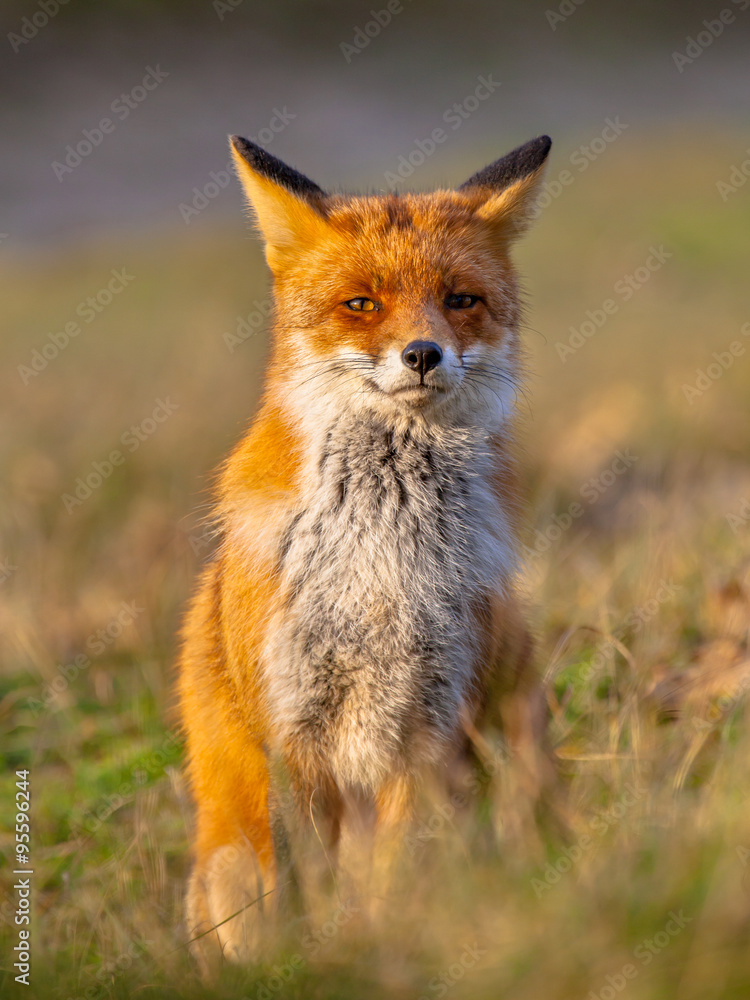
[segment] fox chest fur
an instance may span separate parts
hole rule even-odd
[[[527,739],[529,643],[513,581],[521,495],[513,457],[514,405],[524,380],[520,288],[510,249],[532,222],[550,139],[541,135],[472,175],[457,189],[368,195],[330,193],[250,141],[234,136],[232,153],[264,242],[275,285],[272,342],[261,404],[251,427],[223,467],[217,491],[216,521],[223,541],[217,558],[205,571],[185,622],[180,663],[180,708],[186,731],[190,779],[197,806],[194,866],[187,899],[188,926],[204,963],[257,958],[265,953],[265,906],[284,912],[284,888],[301,873],[302,897],[323,870],[307,849],[319,841],[328,863],[334,851],[359,900],[387,897],[398,848],[417,812],[420,788],[429,772],[447,793],[449,761],[486,714],[508,724],[509,739]]]
[[[398,430],[373,416],[345,415],[336,420],[322,436],[304,472],[304,499],[289,517],[278,546],[282,601],[275,619],[270,621],[263,663],[271,716],[278,748],[291,747],[342,786],[376,789],[384,777],[414,764],[438,761],[456,738],[462,706],[472,697],[479,654],[475,610],[480,599],[505,587],[512,569],[513,555],[509,523],[490,485],[494,462],[485,430],[408,424]]]

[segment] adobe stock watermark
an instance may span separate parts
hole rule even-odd
[[[586,0],[562,0],[557,9],[553,10],[549,9],[545,12],[545,16],[552,30],[556,32],[558,25],[568,20],[583,4]]]
[[[617,480],[621,476],[631,469],[638,460],[638,456],[633,455],[627,447],[624,451],[618,450],[609,466],[598,474],[587,479],[579,489],[580,500],[571,501],[566,510],[553,516],[550,523],[544,530],[535,529],[533,546],[522,546],[526,559],[535,559],[546,553],[584,513],[586,508],[581,501],[590,507],[598,501]]]
[[[716,183],[717,190],[723,202],[726,202],[731,195],[738,192],[747,182],[750,177],[750,146],[744,151],[749,157],[740,163],[732,165],[730,169],[729,178],[727,181],[719,180]]]
[[[18,32],[9,32],[7,38],[13,51],[17,54],[23,46],[29,44],[59,11],[61,7],[66,6],[69,0],[39,0],[36,10],[29,16],[23,16]]]
[[[422,821],[405,837],[404,844],[411,858],[425,847],[427,843],[440,835],[447,825],[451,824],[457,813],[469,803],[479,791],[483,783],[490,780],[498,770],[509,762],[513,755],[510,749],[501,743],[494,750],[491,758],[482,763],[482,775],[473,771],[463,777],[463,790],[454,790],[447,800],[436,807],[430,817]]]
[[[218,19],[221,23],[224,21],[227,15],[237,9],[245,0],[213,0],[212,5],[213,10],[217,13]]]
[[[94,127],[81,130],[82,138],[66,146],[64,159],[52,161],[51,167],[58,181],[62,183],[66,176],[71,173],[102,144],[106,135],[113,133],[119,123],[125,121],[138,106],[171,75],[158,65],[155,67],[147,66],[142,80],[128,91],[118,96],[110,105],[109,110],[114,118],[106,116],[101,118]]]
[[[91,324],[135,278],[124,269],[110,271],[112,276],[109,281],[93,294],[80,301],[75,308],[75,315],[79,319],[70,319],[60,329],[49,333],[46,342],[32,350],[29,364],[22,364],[17,366],[18,373],[24,385],[28,385],[31,380],[46,370],[50,362],[55,360],[69,345],[72,339],[80,335],[82,328],[79,318],[85,326]]]
[[[72,493],[61,494],[61,500],[68,514],[85,503],[111,476],[115,468],[124,464],[128,453],[132,454],[157,431],[158,427],[180,408],[169,396],[164,399],[156,399],[154,409],[138,423],[133,425],[121,435],[120,442],[126,450],[113,449],[106,458],[92,462],[90,470],[77,478]]]
[[[732,695],[720,695],[708,709],[706,717],[694,716],[691,723],[695,729],[702,730],[711,729],[725,721],[734,709],[742,700],[750,689],[750,673],[740,680]]]
[[[399,156],[395,170],[385,172],[384,177],[392,192],[434,153],[438,145],[448,140],[449,134],[441,125],[431,130],[427,138],[415,140],[413,148],[408,154]],[[501,81],[494,80],[491,74],[476,77],[477,84],[473,91],[459,102],[455,102],[444,111],[440,120],[454,132],[479,109],[483,102],[489,99],[501,85]]]
[[[530,882],[536,897],[540,898],[560,882],[563,876],[571,871],[594,845],[596,841],[594,836],[603,837],[609,829],[617,825],[631,808],[646,794],[646,790],[627,782],[624,794],[608,808],[599,811],[588,820],[588,827],[593,832],[581,834],[573,845],[563,848],[557,858],[547,863],[540,877],[533,877]]]
[[[673,51],[672,60],[678,70],[681,74],[712,45],[714,41],[723,34],[727,26],[733,24],[737,18],[734,10],[730,7],[726,7],[717,13],[715,18],[703,20],[701,29],[693,36],[688,36],[685,40],[685,51]],[[734,7],[743,12],[750,7],[750,0],[730,0]]]
[[[576,177],[587,170],[619,137],[630,125],[621,121],[617,114],[614,118],[607,117],[599,134],[577,148],[569,157],[569,162],[576,172],[566,168],[562,169],[557,176],[544,181],[535,200],[530,216],[535,219],[575,181]]]
[[[113,619],[104,626],[91,633],[84,642],[85,652],[78,653],[71,662],[58,665],[56,677],[42,688],[41,698],[27,698],[27,706],[36,718],[59,698],[81,674],[91,666],[97,656],[101,656],[146,609],[134,601],[126,602],[122,601],[118,612]]]
[[[92,985],[88,986],[82,996],[72,997],[67,1000],[104,1000],[111,995],[113,980],[116,976],[132,968],[134,961],[145,958],[153,948],[155,943],[146,939],[140,939],[131,943],[126,951],[116,958],[101,964],[95,972],[88,970],[94,981]]]
[[[230,331],[223,334],[223,340],[230,354],[234,353],[237,347],[262,331],[273,310],[273,301],[270,297],[261,301],[256,300],[252,303],[253,307],[247,315],[236,317],[234,332]]]
[[[160,775],[170,764],[179,761],[182,744],[181,734],[170,731],[159,747],[140,757],[130,771],[128,778],[120,783],[115,791],[102,797],[101,800],[87,809],[81,821],[81,831],[72,830],[72,835],[77,838],[81,832],[90,835],[96,833],[112,814],[134,799],[137,789],[146,784],[150,775]]]
[[[585,683],[603,667],[610,656],[614,655],[623,639],[629,635],[636,636],[647,623],[656,617],[662,605],[676,596],[684,588],[670,580],[662,579],[655,594],[642,604],[633,607],[621,624],[599,647],[587,663],[581,665],[576,674],[577,683]]]
[[[597,333],[604,327],[610,318],[618,313],[622,304],[627,302],[664,266],[665,262],[673,257],[673,253],[669,251],[662,244],[657,248],[651,245],[649,254],[643,264],[630,273],[625,275],[614,284],[613,291],[616,298],[607,297],[598,308],[586,311],[586,319],[577,327],[573,326],[569,327],[571,336],[565,342],[557,341],[555,347],[561,362],[565,363],[569,357],[575,354]]]
[[[194,555],[198,556],[213,550],[216,544],[219,533],[214,524],[205,524],[197,531],[186,532],[188,542]]]
[[[680,908],[678,912],[670,911],[665,926],[650,938],[646,938],[637,945],[633,952],[633,961],[627,962],[615,973],[606,975],[603,985],[596,990],[591,990],[585,1000],[615,1000],[618,995],[623,993],[631,982],[637,978],[642,968],[648,967],[672,942],[694,918],[684,914],[684,909]]]
[[[461,981],[468,972],[474,969],[487,954],[487,949],[481,947],[476,940],[472,945],[466,945],[456,960],[429,980],[425,989],[420,996],[418,1000],[436,1000],[445,996],[451,988]]]
[[[750,497],[743,497],[736,512],[726,512],[725,517],[734,535],[739,534],[740,530],[746,526],[750,521]]]
[[[311,959],[320,954],[361,909],[352,898],[340,903],[325,921],[317,927],[304,933],[301,940],[302,947]],[[295,953],[282,965],[273,966],[271,973],[255,990],[252,997],[246,995],[242,1000],[273,1000],[277,998],[283,1000],[286,989],[299,972],[306,967],[308,959],[302,953]]]
[[[396,15],[400,14],[405,9],[402,0],[388,0],[385,8],[377,10],[373,9],[369,10],[370,18],[362,27],[355,27],[351,42],[340,42],[339,47],[347,63],[351,63],[353,58],[369,46],[373,39],[378,37],[384,28],[388,26]]]
[[[234,160],[230,157],[223,169],[209,172],[208,180],[200,186],[195,186],[191,192],[193,197],[188,201],[179,202],[178,209],[181,217],[186,224],[190,223],[191,219],[200,214],[222,191],[228,187],[234,175]],[[257,134],[248,136],[250,141],[266,149],[276,136],[285,130],[291,122],[298,116],[285,107],[273,109],[268,124],[260,129]]]
[[[726,350],[713,352],[711,356],[713,361],[707,365],[705,369],[697,369],[695,384],[683,383],[681,389],[690,406],[698,399],[720,379],[726,371],[733,367],[736,359],[745,355],[747,347],[740,340],[734,340],[728,345]],[[743,337],[750,337],[750,322],[746,322],[740,327],[740,332]]]

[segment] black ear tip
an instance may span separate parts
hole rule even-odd
[[[551,138],[546,134],[538,137],[534,142],[538,144],[540,153],[544,154],[546,156],[551,148],[552,144]]]
[[[325,193],[319,186],[303,175],[269,153],[262,147],[238,135],[230,135],[229,140],[234,151],[256,172],[287,188],[294,193],[304,197],[324,197]]]
[[[544,134],[529,141],[522,146],[513,151],[512,155],[516,154],[519,160],[523,160],[529,163],[536,162],[539,166],[545,161],[552,145],[552,140],[548,135]]]
[[[544,164],[552,144],[551,138],[546,135],[541,135],[516,148],[505,156],[479,171],[460,186],[459,190],[481,186],[500,190],[536,171]]]
[[[230,135],[229,140],[232,147],[238,154],[251,161],[254,161],[262,151],[260,147],[239,135]]]

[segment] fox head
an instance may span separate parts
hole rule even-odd
[[[552,141],[546,136],[535,138],[472,176],[457,189],[429,193],[356,196],[324,192],[318,185],[247,140],[233,135],[231,143],[235,164],[265,244],[266,258],[274,276],[275,326],[270,379],[284,388],[284,395],[301,414],[333,408],[375,412],[386,419],[497,426],[510,416],[520,379],[519,302],[518,280],[510,258],[511,244],[525,231],[534,216],[535,198]]]

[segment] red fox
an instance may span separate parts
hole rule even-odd
[[[491,707],[497,682],[518,692],[528,655],[528,638],[514,585],[520,500],[513,440],[514,405],[523,377],[518,279],[509,255],[512,243],[530,224],[551,139],[541,135],[478,172],[456,190],[365,196],[332,195],[252,142],[233,136],[232,155],[262,237],[274,282],[273,344],[261,405],[249,431],[222,467],[217,492],[218,552],[202,577],[184,625],[179,687],[191,786],[197,809],[195,861],[187,892],[187,921],[205,967],[212,953],[239,962],[256,955],[263,922],[288,861],[288,820],[314,828],[332,851],[366,809],[373,818],[373,845],[396,844],[408,831],[420,782],[447,769],[466,747],[467,733]]]

